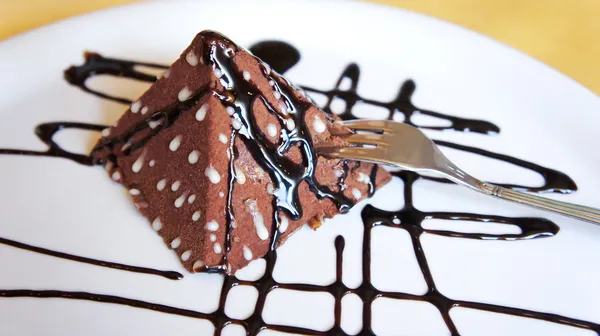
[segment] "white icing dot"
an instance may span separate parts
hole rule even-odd
[[[279,105],[279,109],[284,115],[288,115],[289,113],[288,106],[284,103],[286,102],[280,101]]]
[[[353,197],[357,200],[359,200],[362,196],[362,194],[359,189],[355,188],[353,188],[351,192]]]
[[[156,162],[154,161],[156,160],[150,160],[149,163],[149,167],[154,167]]]
[[[262,64],[264,68],[265,75],[270,75],[271,69],[269,65],[267,63],[263,62],[262,63]]]
[[[245,245],[243,247],[243,255],[245,259],[249,261],[252,260],[253,255],[251,250]]]
[[[159,217],[157,217],[157,218],[153,220],[152,224],[151,224],[153,229],[158,232],[159,231],[162,229],[163,225]]]
[[[215,168],[214,168],[211,163],[205,170],[204,174],[205,174],[213,184],[215,184],[219,183],[221,179],[219,174]]]
[[[155,120],[157,121],[150,120],[149,122],[148,120],[148,124],[151,129],[154,129],[162,123],[162,121],[160,120]]]
[[[178,94],[178,100],[180,101],[184,101],[189,99],[192,95],[192,93],[188,87],[184,87]]]
[[[145,157],[146,151],[144,150],[132,165],[132,171],[135,173],[137,173],[142,169]]]
[[[107,137],[109,136],[111,132],[111,128],[110,127],[106,127],[108,128],[104,128],[101,132],[101,134],[103,137]]]
[[[209,105],[210,104],[206,103],[199,108],[195,115],[196,119],[199,121],[201,121],[205,119],[207,111],[208,111]]]
[[[324,122],[317,116],[316,115],[313,121],[313,130],[318,133],[322,133],[325,132],[326,128],[326,126]]]
[[[199,270],[205,266],[205,263],[201,260],[197,260],[193,265],[193,269],[194,271],[198,271]]]
[[[184,203],[186,198],[186,193],[184,193],[175,200],[174,205],[176,208],[180,208]]]
[[[283,233],[287,230],[289,223],[288,217],[284,215],[280,215],[279,218],[279,230],[282,234]]]
[[[141,110],[141,114],[143,115],[147,113],[149,109],[147,106],[143,107]]]
[[[167,78],[170,76],[170,69],[167,69],[167,70],[163,72],[162,77]]]
[[[138,113],[141,107],[141,102],[138,100],[132,104],[130,109],[132,113]]]
[[[211,242],[215,242],[217,237],[216,236],[215,234],[211,234],[210,233],[209,238]]]
[[[287,129],[291,131],[295,129],[296,125],[295,126],[295,121],[291,118],[289,119],[287,119],[286,122]]]
[[[227,144],[228,140],[228,138],[225,134],[221,133],[218,136],[219,141],[223,143],[223,144]]]
[[[401,220],[398,218],[394,218],[392,221],[393,223],[397,225],[401,224]]]
[[[200,219],[201,215],[200,211],[197,211],[193,213],[192,218],[193,221],[198,221]]]
[[[281,93],[278,91],[274,91],[274,95],[275,99],[279,100],[281,97]]]
[[[276,125],[272,124],[268,124],[267,127],[267,132],[270,137],[275,137],[277,134],[277,129]]]
[[[231,220],[230,224],[231,228],[235,229],[236,227],[237,229],[237,224],[235,220]]]
[[[178,190],[181,185],[181,182],[177,180],[173,184],[172,182],[171,189],[171,190],[175,192],[176,191]]]
[[[275,84],[274,80],[269,80],[269,84],[270,86],[274,86]]]
[[[191,164],[196,164],[199,158],[199,152],[197,150],[193,150],[188,156],[188,162]]]
[[[244,184],[246,181],[246,177],[243,171],[239,166],[235,165],[234,170],[235,168],[235,172],[236,182],[240,184]]]
[[[221,70],[217,68],[215,70],[214,68],[214,73],[215,77],[219,78],[223,75]]]
[[[119,171],[115,171],[112,175],[113,176],[111,176],[114,181],[118,181],[121,177],[121,175]]]
[[[192,254],[192,251],[190,250],[185,251],[181,256],[181,258],[184,262],[185,261],[189,260]]]
[[[211,220],[213,221],[209,221],[205,226],[205,230],[206,229],[210,231],[217,231],[219,227],[219,225],[215,220]]]
[[[167,183],[166,179],[161,179],[157,184],[156,186],[157,190],[161,191],[166,187],[166,183]]]
[[[239,130],[242,126],[242,122],[237,119],[233,119],[232,122],[232,127],[237,130]]]
[[[171,248],[173,249],[177,249],[181,244],[181,239],[178,237],[174,239],[170,244]]]
[[[269,195],[273,195],[275,191],[275,189],[272,183],[268,183],[266,187],[266,190]]]
[[[193,194],[189,196],[188,199],[188,203],[191,204],[196,200],[196,196],[197,195]]]
[[[236,111],[234,107],[230,106],[227,106],[226,109],[227,114],[231,116],[233,116],[234,115]]]
[[[130,189],[129,192],[129,194],[135,196],[140,195],[141,191],[140,193],[140,190],[136,189]]]
[[[124,144],[121,148],[121,152],[125,152],[131,145],[131,144],[128,140],[128,142]]]
[[[247,71],[243,71],[243,78],[247,81],[249,81],[251,77],[250,73]]]
[[[263,217],[258,208],[256,200],[249,199],[245,201],[246,206],[246,210],[250,213],[253,218],[253,220],[257,235],[261,240],[265,240],[269,238],[269,233],[265,225]]]
[[[334,171],[335,176],[339,178],[340,178],[344,175],[344,171],[342,170],[338,170]]]
[[[182,136],[180,135],[178,135],[171,141],[169,145],[169,149],[172,151],[175,151],[179,148],[181,144]]]
[[[219,192],[219,197],[222,198],[224,197],[224,193],[222,192],[223,191]]]
[[[222,252],[222,248],[220,244],[219,243],[215,243],[213,247],[213,249],[216,254],[220,254]]]
[[[369,176],[367,174],[360,172],[357,181],[360,182],[367,184],[370,184],[371,181]]]
[[[196,66],[198,63],[198,58],[194,52],[192,51],[191,51],[186,54],[186,61],[192,66]]]

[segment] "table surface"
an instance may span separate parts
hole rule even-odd
[[[374,2],[404,8],[429,15],[458,24],[493,38],[522,51],[568,75],[596,93],[600,93],[600,0],[413,0],[370,0]],[[9,0],[0,0],[0,40],[7,38],[36,27],[75,15],[113,6],[135,2],[140,0],[29,0],[25,1]]]

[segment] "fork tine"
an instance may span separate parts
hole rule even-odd
[[[389,141],[386,140],[387,136],[382,134],[349,134],[345,135],[341,135],[342,139],[351,143],[358,144],[371,144],[381,146],[390,146]]]
[[[393,127],[385,120],[349,120],[347,121],[343,121],[341,124],[346,127],[358,130],[384,131],[392,131]]]
[[[351,159],[355,160],[372,162],[377,163],[388,163],[385,160],[386,154],[386,150],[379,148],[350,147],[341,147],[336,148],[328,147],[326,148],[319,148],[318,151],[321,155],[332,158]]]

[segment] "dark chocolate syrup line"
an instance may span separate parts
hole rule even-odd
[[[66,129],[74,129],[92,131],[102,131],[107,126],[84,123],[70,122],[51,122],[38,125],[35,129],[35,134],[42,142],[48,146],[47,151],[39,151],[16,149],[6,149],[0,148],[0,155],[4,154],[17,155],[40,156],[55,157],[68,159],[81,164],[91,166],[93,163],[89,155],[76,154],[62,149],[52,138],[60,131]]]
[[[273,233],[277,232],[279,219],[278,214],[279,210],[286,212],[294,221],[302,218],[303,211],[299,200],[298,189],[302,182],[306,182],[318,197],[331,199],[341,211],[347,211],[352,203],[340,193],[334,193],[316,183],[314,175],[317,159],[304,119],[304,115],[310,105],[306,102],[302,102],[295,98],[292,92],[288,92],[289,83],[284,83],[284,79],[274,73],[264,64],[263,69],[264,74],[284,101],[286,111],[277,111],[253,84],[243,79],[240,72],[234,69],[231,58],[237,47],[234,43],[215,33],[203,33],[204,50],[204,63],[209,65],[220,74],[219,79],[225,91],[212,93],[226,106],[232,109],[233,138],[239,135],[255,160],[270,176],[274,184],[274,222]],[[285,140],[283,145],[273,155],[268,148],[268,141],[261,133],[254,119],[253,107],[259,98],[270,113],[282,122],[282,136]],[[225,250],[221,268],[228,270],[227,258],[231,244],[230,240],[231,224],[235,220],[231,201],[234,185],[234,166],[235,157],[232,157],[229,172],[229,180]],[[284,156],[288,148],[298,145],[304,160],[304,165],[297,166],[291,165]],[[273,234],[272,246],[276,245],[279,234]]]
[[[500,131],[499,127],[492,123],[481,120],[460,118],[428,110],[418,108],[412,102],[412,96],[416,88],[415,82],[409,79],[403,83],[395,99],[388,102],[383,102],[362,97],[357,92],[357,85],[360,73],[359,66],[353,62],[343,71],[334,90],[321,90],[310,87],[303,87],[306,91],[316,94],[324,95],[328,98],[329,103],[323,107],[324,111],[334,114],[331,108],[331,102],[336,99],[342,99],[346,106],[344,111],[340,113],[334,113],[344,120],[355,118],[350,112],[356,104],[366,104],[387,109],[388,113],[387,119],[391,120],[396,113],[400,113],[404,114],[404,123],[424,129],[437,130],[453,130],[486,134],[498,134]],[[431,126],[415,124],[411,117],[418,114],[421,114],[447,121],[451,124],[447,126]],[[351,84],[349,89],[342,89],[340,86],[344,80],[349,80]]]
[[[132,103],[131,99],[109,95],[96,90],[91,89],[87,84],[87,80],[95,76],[102,75],[108,75],[135,79],[148,82],[153,82],[157,80],[156,76],[152,75],[136,70],[136,67],[147,67],[157,69],[168,69],[168,66],[159,64],[129,61],[109,58],[106,58],[96,53],[90,52],[86,52],[84,55],[86,62],[79,66],[72,66],[65,70],[64,75],[67,82],[87,92],[102,98],[121,103],[128,104]]]
[[[136,266],[132,266],[119,263],[104,261],[75,255],[48,249],[31,245],[0,237],[0,244],[28,251],[59,258],[92,265],[138,273],[154,275],[160,276],[172,280],[178,280],[183,278],[183,275],[174,271],[165,271],[149,268]]]
[[[103,151],[107,151],[112,155],[111,159],[116,167],[116,152],[120,152],[125,155],[129,155],[134,151],[142,147],[162,130],[169,127],[180,117],[182,112],[199,103],[208,91],[208,88],[201,88],[189,99],[184,101],[180,101],[153,114],[135,124],[128,130],[117,136],[107,137],[95,147],[90,155],[94,163],[99,164],[106,163],[96,157],[95,153]],[[159,122],[159,125],[153,128],[152,122]],[[99,154],[98,157],[103,157]]]
[[[130,306],[138,308],[210,321],[215,327],[215,335],[220,335],[224,328],[231,324],[242,325],[246,330],[247,335],[256,335],[262,331],[267,330],[308,335],[349,335],[341,328],[341,303],[344,295],[355,294],[363,300],[362,329],[359,335],[375,335],[372,324],[372,303],[379,298],[385,298],[429,302],[439,310],[452,335],[460,335],[450,316],[451,308],[460,307],[535,319],[594,331],[600,335],[600,324],[554,314],[477,302],[452,299],[440,293],[436,286],[420,242],[420,236],[427,231],[422,229],[421,222],[427,217],[424,213],[417,217],[413,217],[412,199],[408,198],[404,209],[397,212],[388,212],[377,209],[369,205],[364,208],[362,215],[364,224],[362,272],[363,280],[362,284],[356,288],[347,287],[342,281],[343,271],[343,261],[344,239],[341,235],[335,238],[336,262],[336,276],[334,282],[328,285],[280,283],[274,280],[273,275],[278,253],[273,249],[265,256],[266,262],[265,272],[261,278],[255,281],[240,280],[233,276],[225,276],[218,309],[211,313],[206,313],[132,299],[102,294],[48,290],[0,290],[0,297],[11,298],[23,297],[44,298],[58,298],[99,302]],[[374,228],[383,225],[406,230],[411,236],[414,250],[428,288],[426,294],[418,295],[398,292],[380,291],[372,285],[370,263],[371,233]],[[268,294],[276,289],[282,289],[309,292],[330,293],[334,298],[334,326],[328,330],[324,331],[291,326],[267,324],[262,316]],[[259,293],[253,314],[245,319],[232,319],[225,314],[225,307],[229,291],[236,286],[253,286]],[[405,196],[411,196],[413,182],[419,177],[413,173],[409,173],[404,177],[408,185],[405,189]],[[394,220],[400,218],[406,219],[399,224],[395,224]],[[490,218],[482,216],[474,220],[484,221]],[[514,219],[516,223],[525,219]],[[512,219],[504,218],[507,222]]]
[[[539,186],[525,186],[516,184],[496,183],[499,185],[517,190],[535,192],[550,192],[567,194],[577,190],[577,185],[569,176],[559,171],[517,158],[469,146],[457,144],[445,141],[435,140],[435,143],[440,146],[451,148],[510,163],[516,166],[524,168],[535,172],[539,174],[543,177],[544,181],[543,185]],[[430,177],[423,177],[427,179],[441,181],[442,179],[438,179]]]
[[[365,303],[363,307],[363,330],[367,329],[371,331],[370,307],[373,299],[379,297],[406,300],[412,300],[429,302],[439,310],[443,319],[452,335],[460,335],[450,315],[451,308],[461,307],[536,319],[596,331],[600,336],[600,324],[553,314],[491,304],[453,299],[446,296],[438,290],[428,264],[420,239],[423,232],[454,237],[503,240],[511,240],[532,239],[556,235],[558,231],[558,226],[550,221],[537,218],[512,218],[486,215],[431,212],[422,212],[415,208],[413,200],[413,184],[421,176],[412,172],[404,172],[399,176],[404,182],[404,196],[405,204],[403,209],[394,212],[384,211],[367,204],[361,215],[365,226],[365,233],[363,243],[363,284],[357,289],[357,293]],[[378,291],[371,284],[370,264],[371,238],[371,230],[378,226],[393,227],[406,230],[410,235],[414,252],[428,289],[426,293],[422,295],[403,293]],[[423,221],[432,218],[451,220],[457,219],[484,222],[511,224],[518,226],[523,231],[519,234],[500,234],[496,235],[484,234],[461,233],[424,229],[422,225]]]
[[[251,46],[250,51],[270,66],[274,70],[281,74],[286,72],[299,62],[300,58],[300,54],[298,50],[291,46],[288,48],[281,48],[283,42],[276,40],[268,40],[259,42]]]
[[[398,212],[386,212],[367,205],[362,214],[365,227],[363,241],[363,283],[356,289],[347,288],[342,282],[342,256],[344,241],[342,237],[336,237],[336,280],[328,286],[301,284],[280,284],[273,279],[273,271],[278,257],[273,247],[265,257],[267,266],[264,274],[258,281],[242,281],[230,275],[225,276],[217,311],[208,314],[114,296],[75,292],[20,290],[0,290],[0,297],[55,297],[120,304],[172,314],[210,320],[215,326],[215,334],[220,335],[223,328],[232,323],[244,326],[248,335],[255,335],[266,329],[284,332],[313,335],[346,334],[341,328],[341,300],[346,294],[353,293],[363,299],[363,328],[359,334],[372,335],[371,314],[371,303],[379,297],[430,302],[438,308],[452,335],[460,335],[448,312],[455,306],[537,319],[592,330],[600,335],[600,324],[557,315],[489,304],[451,299],[440,293],[436,286],[420,242],[422,232],[453,237],[493,240],[518,240],[554,236],[559,228],[549,220],[530,218],[513,218],[465,213],[437,212],[422,212],[414,207],[412,199],[413,182],[421,176],[410,172],[401,172],[394,175],[404,181],[405,207]],[[370,271],[371,231],[376,226],[395,227],[406,230],[411,236],[414,252],[428,287],[427,293],[423,295],[378,291],[371,283]],[[269,325],[263,320],[262,314],[268,293],[277,288],[315,292],[330,292],[335,298],[335,325],[327,332],[289,326]],[[388,108],[392,113],[401,112],[409,119],[416,109],[410,102],[410,96],[414,90],[414,83],[405,84],[397,99],[392,102],[379,102],[359,97],[356,93],[358,77],[358,66],[352,65],[344,71],[336,88],[328,92],[309,88],[305,90],[327,95],[329,99],[328,107],[333,98],[346,99],[346,110],[340,116],[347,119],[353,118],[351,108],[358,101],[371,105]],[[134,78],[150,82],[154,80],[150,75],[142,76],[133,69],[137,65],[164,67],[157,65],[109,59],[93,53],[93,57],[86,57],[85,71],[69,70],[66,75],[75,75],[78,79],[70,82],[93,94],[126,103],[130,100],[112,97],[84,88],[86,79],[97,74],[109,74],[120,77]],[[510,157],[470,147],[441,142],[441,144],[508,162],[539,173],[546,179],[542,187],[512,186],[529,190],[567,192],[577,190],[574,182],[562,173]],[[425,220],[430,218],[451,220],[455,219],[516,225],[522,230],[519,234],[462,233],[449,231],[424,229],[421,224]],[[229,290],[239,285],[254,286],[259,293],[254,313],[245,320],[230,319],[224,311]],[[269,60],[274,69],[283,73],[298,61],[299,55],[292,46],[281,42],[271,41],[260,48],[250,48],[257,56]],[[498,128],[491,123],[451,117],[433,112],[428,115],[449,120],[455,128],[481,133],[498,132]],[[343,77],[351,80],[351,90],[341,90],[339,86]],[[282,56],[269,58],[262,53]],[[105,70],[105,68],[126,70]],[[391,112],[389,118],[394,118]]]

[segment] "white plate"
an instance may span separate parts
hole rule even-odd
[[[73,121],[112,124],[125,109],[122,105],[93,97],[65,83],[61,70],[82,62],[82,50],[93,50],[108,56],[170,64],[201,29],[214,29],[247,46],[264,39],[281,39],[300,49],[303,58],[287,74],[295,83],[331,90],[342,70],[353,61],[360,65],[359,95],[380,101],[393,100],[405,79],[413,78],[418,86],[413,98],[414,105],[454,116],[487,120],[501,127],[497,136],[451,131],[427,131],[432,137],[510,155],[564,172],[576,182],[580,190],[570,195],[547,194],[554,198],[598,207],[600,153],[597,148],[600,101],[597,96],[563,75],[511,49],[453,25],[397,9],[353,2],[174,1],[143,3],[86,15],[39,29],[0,43],[0,148],[46,149],[32,131],[40,122]],[[0,155],[0,237],[85,257],[180,272],[186,277],[179,281],[85,264],[0,245],[0,287],[3,291],[16,289],[76,291],[117,296],[209,313],[216,309],[222,280],[220,275],[187,275],[176,258],[133,207],[121,187],[110,181],[102,169],[82,166],[64,159]],[[573,317],[600,325],[600,227],[492,199],[453,185],[418,180],[413,187],[415,207],[423,211],[471,212],[520,217],[546,217],[561,226],[555,237],[518,241],[493,241],[453,238],[424,234],[420,240],[439,292],[452,299],[495,304]],[[107,303],[62,299],[0,298],[0,335],[210,334],[214,325],[204,320]],[[281,282],[308,282],[325,286],[335,280],[334,238],[341,233],[346,239],[342,280],[351,289],[361,284],[361,247],[363,227],[360,217],[364,203],[315,232],[303,228],[280,251],[274,278]],[[423,295],[427,289],[408,235],[402,228],[373,228],[372,283],[379,290]],[[332,295],[275,290],[269,294],[263,316],[265,323],[301,326],[327,332],[335,324]],[[438,310],[431,304],[406,300],[377,299],[373,305],[373,332],[380,334],[449,334]],[[450,314],[461,335],[539,334],[552,335],[594,335],[592,331],[520,317],[456,308]],[[537,174],[505,163],[450,150],[447,154],[466,170],[491,181],[535,185],[543,181]],[[403,205],[403,183],[396,179],[367,202],[385,210],[399,210]],[[99,135],[93,132],[63,131],[55,138],[64,148],[85,154]],[[250,288],[239,287],[229,293],[227,314],[245,319],[254,303]],[[132,98],[141,93],[148,85],[102,77],[92,85]],[[343,328],[350,333],[358,332],[362,323],[359,298],[350,296],[343,301]],[[375,112],[377,108],[361,105],[357,110]],[[491,232],[490,225],[479,224],[474,228]],[[457,222],[442,224],[455,231]],[[227,326],[226,332],[241,330]]]

